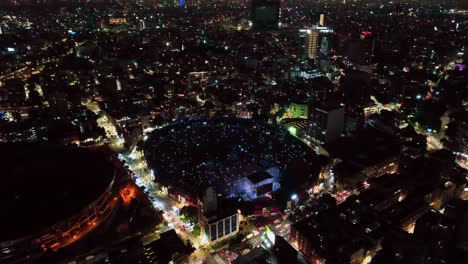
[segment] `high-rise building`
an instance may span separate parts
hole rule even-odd
[[[330,51],[330,38],[333,31],[332,29],[322,26],[313,26],[312,29],[307,29],[306,42],[306,56],[312,59],[316,59],[320,56],[327,56]]]
[[[218,201],[218,197],[213,188],[209,187],[203,196],[203,198],[198,200],[198,219],[200,228],[206,236],[207,240],[212,243],[215,243],[235,235],[239,232],[239,214],[236,208],[226,200],[222,200]]]
[[[279,26],[280,12],[280,0],[252,0],[252,11],[253,29],[256,31],[262,31],[277,30]]]
[[[321,27],[325,26],[325,15],[324,14],[320,14],[319,26],[323,26]]]
[[[319,31],[314,29],[307,31],[306,42],[306,51],[308,58],[315,59],[317,58],[318,54],[318,47],[319,35]]]
[[[309,116],[310,126],[307,132],[311,138],[320,143],[324,143],[336,139],[340,137],[344,126],[344,107],[309,107]]]

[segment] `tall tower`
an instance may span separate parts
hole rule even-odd
[[[307,30],[306,43],[306,49],[308,58],[315,59],[317,58],[318,54],[318,46],[319,36],[320,32],[316,29],[309,29]]]
[[[333,29],[323,26],[314,25],[311,29],[306,29],[305,48],[305,54],[308,58],[315,59],[319,57],[325,57],[329,55],[330,49],[330,42],[331,34],[333,34]],[[319,20],[324,21],[324,17]]]
[[[325,14],[320,14],[319,25],[320,26],[325,26]]]

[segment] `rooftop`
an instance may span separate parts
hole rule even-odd
[[[298,223],[293,225],[298,232],[307,237],[310,244],[316,254],[324,258],[328,261],[333,261],[333,258],[349,256],[359,249],[368,245],[369,241],[364,235],[364,231],[356,227],[345,219],[339,217],[339,216],[336,212],[326,211],[327,212],[322,212],[315,216],[304,220]],[[343,253],[338,256],[336,253],[337,251]]]
[[[382,133],[372,128],[368,128],[362,130],[357,136],[340,138],[334,141],[328,142],[322,145],[322,148],[333,158],[339,158],[348,163],[358,166],[363,166],[372,165],[392,156],[397,155],[400,150],[400,144],[398,138],[387,134]]]
[[[176,255],[180,256],[187,255],[193,252],[193,248],[187,246],[177,234],[175,230],[173,229],[168,231],[161,234],[159,239],[145,246],[145,253],[146,263],[160,264],[165,264],[171,262]]]

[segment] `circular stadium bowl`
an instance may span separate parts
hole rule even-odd
[[[0,144],[0,158],[2,189],[0,193],[0,203],[4,211],[0,228],[0,262],[5,263],[13,262],[14,259],[25,257],[32,258],[48,250],[56,250],[72,243],[82,237],[106,219],[112,209],[111,204],[115,196],[112,191],[116,171],[110,157],[102,152],[79,148],[73,148],[32,144]]]
[[[236,197],[250,190],[242,190],[243,186],[247,189],[249,184],[238,184],[244,178],[262,171],[266,171],[277,180],[282,177],[282,173],[287,165],[296,160],[303,158],[305,153],[312,151],[306,145],[287,131],[278,129],[272,126],[249,119],[230,118],[222,117],[215,118],[197,117],[177,121],[153,132],[146,141],[144,145],[145,157],[156,178],[157,183],[175,188],[178,192],[191,195],[198,194],[209,186],[215,188],[218,193],[228,197]]]

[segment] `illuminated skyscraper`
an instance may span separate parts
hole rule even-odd
[[[280,10],[280,0],[252,0],[252,11],[253,29],[257,31],[262,31],[277,30],[279,26]]]
[[[315,59],[317,58],[318,54],[318,47],[319,35],[319,31],[315,29],[310,29],[312,30],[307,30],[306,43],[306,50],[308,58]]]
[[[325,15],[324,14],[320,14],[319,26],[325,26]]]
[[[312,29],[308,29],[305,41],[306,41],[305,48],[307,58],[315,59],[321,56],[328,56],[330,49],[330,34],[333,33],[333,30],[329,28],[321,26],[313,26]]]

